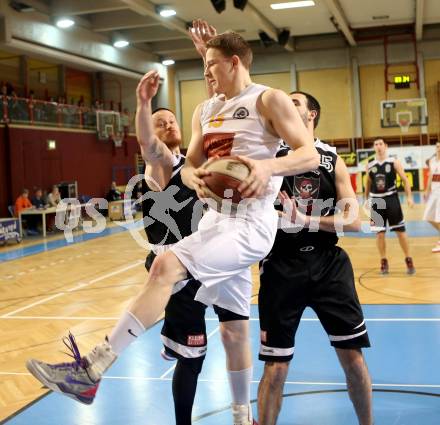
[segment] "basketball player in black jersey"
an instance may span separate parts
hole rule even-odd
[[[405,223],[397,191],[396,180],[396,173],[399,175],[404,184],[407,201],[409,207],[413,207],[414,204],[409,181],[399,160],[387,155],[387,145],[382,138],[374,141],[375,159],[368,163],[366,171],[367,180],[365,187],[365,196],[367,201],[371,203],[371,207],[373,214],[371,220],[372,224],[371,229],[377,233],[377,245],[381,259],[381,274],[389,274],[389,265],[386,254],[385,234],[387,222],[390,230],[396,232],[401,247],[404,253],[407,270],[407,274],[415,274],[415,269],[413,261],[410,255],[408,239],[405,229]]]
[[[145,230],[151,249],[146,259],[145,265],[148,272],[156,255],[164,251],[172,244],[192,233],[192,226],[196,228],[201,215],[197,215],[199,201],[195,192],[183,184],[179,174],[186,158],[180,154],[181,133],[173,112],[165,108],[160,108],[152,113],[152,122],[154,134],[173,155],[168,157],[169,163],[159,154],[162,148],[150,143],[143,144],[143,158],[147,161],[145,173],[146,177],[142,182],[142,206]],[[175,409],[176,425],[190,425],[193,404],[196,391],[198,376],[201,371],[207,348],[207,337],[204,317],[207,306],[193,299],[201,283],[191,279],[176,285],[174,292],[166,307],[161,336],[164,347],[161,355],[168,360],[178,360],[173,375],[172,389]],[[138,133],[149,134],[142,126],[142,121],[138,119]],[[143,139],[142,134],[138,134],[138,139]]]
[[[283,388],[294,351],[295,335],[304,309],[309,306],[314,310],[329,337],[331,345],[335,347],[337,355],[346,376],[348,391],[361,425],[372,425],[371,382],[361,349],[370,345],[361,307],[356,293],[351,262],[345,251],[336,245],[338,241],[335,229],[346,231],[358,231],[360,227],[356,197],[351,185],[349,175],[343,160],[336,154],[335,149],[315,138],[315,146],[321,156],[321,163],[317,170],[300,175],[284,178],[281,198],[289,213],[290,220],[305,227],[301,230],[287,229],[278,231],[272,251],[260,264],[260,276],[259,309],[261,333],[261,342],[259,359],[265,362],[264,373],[258,389],[259,425],[275,425],[281,408]],[[313,135],[320,116],[320,106],[317,100],[307,93],[295,92],[290,94],[309,132]],[[336,202],[342,199],[348,201],[346,209],[340,214],[335,214]],[[279,152],[280,156],[288,155],[290,149],[285,145]],[[316,216],[315,207],[320,212]]]

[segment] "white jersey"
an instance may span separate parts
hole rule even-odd
[[[440,160],[439,160],[435,157],[429,161],[429,163],[430,175],[432,179],[431,182],[431,193],[436,196],[440,196]]]
[[[200,119],[202,129],[204,154],[208,158],[215,156],[241,155],[254,159],[266,159],[275,157],[281,141],[279,137],[275,136],[267,130],[257,108],[257,101],[261,94],[268,89],[267,85],[251,84],[238,95],[226,101],[224,95],[217,95],[202,104]],[[272,205],[276,198],[282,182],[282,176],[272,176],[266,194],[264,200]]]

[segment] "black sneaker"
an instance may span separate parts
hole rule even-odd
[[[388,260],[386,258],[382,258],[381,261],[380,273],[383,275],[389,274],[389,267]]]
[[[413,262],[412,257],[407,257],[406,256],[405,261],[407,268],[407,274],[412,275],[416,273],[416,271]]]

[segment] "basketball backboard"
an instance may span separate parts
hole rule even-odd
[[[98,138],[101,140],[107,140],[117,135],[121,134],[121,124],[120,113],[115,111],[96,111],[96,118]]]
[[[400,127],[404,133],[411,126],[426,126],[428,123],[428,116],[427,103],[425,98],[415,98],[411,99],[387,100],[381,101],[381,128]]]

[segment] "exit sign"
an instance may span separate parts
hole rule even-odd
[[[395,89],[399,89],[410,88],[411,79],[409,75],[398,75],[394,76],[394,83]]]

